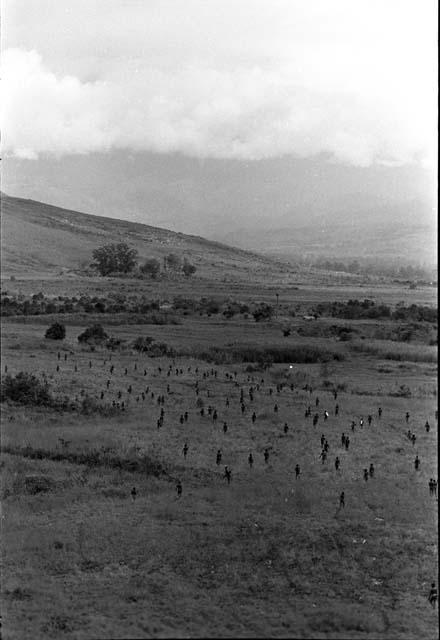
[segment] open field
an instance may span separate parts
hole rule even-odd
[[[12,317],[3,319],[2,372],[13,376],[21,371],[45,375],[54,397],[68,397],[79,409],[64,411],[9,402],[2,403],[3,583],[3,627],[5,638],[285,637],[306,638],[436,638],[437,614],[425,599],[437,573],[437,499],[428,492],[428,480],[436,475],[437,348],[416,340],[410,344],[377,339],[378,331],[388,331],[393,322],[322,318],[316,324],[285,316],[282,305],[276,318],[258,324],[251,318],[179,317],[179,324],[131,324],[128,314]],[[301,286],[299,290],[279,289],[281,304],[299,304],[302,311],[320,301],[359,297],[359,291]],[[96,320],[101,322],[109,335],[125,341],[117,351],[78,344],[77,335]],[[434,304],[432,290],[376,290],[375,299],[388,304]],[[149,357],[130,348],[138,336],[149,336],[175,350],[177,357]],[[275,363],[265,371],[243,355],[269,351],[297,356],[299,361]],[[259,291],[251,283],[232,292],[242,300],[274,300],[273,285]],[[43,339],[45,328],[56,319],[66,324],[67,336],[62,342]],[[165,291],[142,283],[140,291],[171,301],[179,286],[169,282]],[[341,342],[328,329],[350,324],[355,339]],[[48,292],[51,283],[8,282],[6,286]],[[59,279],[52,284],[72,296],[84,285]],[[122,281],[96,279],[96,287],[125,287]],[[327,461],[320,460],[322,434],[329,444]],[[204,295],[195,281],[182,295]],[[225,364],[206,361],[214,348]],[[366,482],[362,471],[373,463],[375,472]],[[293,334],[283,338],[281,327],[288,321]],[[233,471],[230,485],[224,477],[224,464]],[[348,450],[340,441],[343,431],[351,439]],[[417,435],[415,445],[406,436],[408,428]],[[316,360],[300,361],[306,349]],[[345,509],[339,506],[340,491],[345,491]],[[416,454],[422,463],[418,471],[413,467]],[[176,494],[176,481],[181,480],[182,496]],[[156,426],[163,407],[163,426]],[[309,404],[312,416],[304,417]]]

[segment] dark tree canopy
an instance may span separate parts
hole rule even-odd
[[[86,329],[83,333],[78,336],[78,341],[81,343],[101,343],[107,340],[108,336],[101,324],[94,324]]]
[[[64,340],[66,333],[65,325],[61,324],[62,323],[55,322],[46,330],[45,337],[46,339],[59,340]]]
[[[94,250],[92,255],[94,259],[92,266],[96,268],[103,277],[115,272],[128,273],[133,270],[137,263],[138,251],[125,243],[121,242],[116,244],[109,244]]]

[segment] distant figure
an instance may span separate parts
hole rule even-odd
[[[315,402],[315,406],[318,407],[319,405],[319,397],[316,397]]]
[[[351,428],[352,432],[354,432],[356,423],[355,423],[354,419],[351,423]]]
[[[326,411],[324,411],[324,420],[325,422],[328,418],[329,417],[329,413]]]
[[[434,482],[432,478],[430,478],[429,483],[429,491],[430,495],[433,495],[433,482]]]
[[[428,600],[433,608],[435,608],[438,597],[438,594],[435,582],[431,583],[431,588],[428,596]]]
[[[325,450],[322,450],[320,455],[319,457],[321,458],[322,462],[323,465],[326,459],[327,455],[327,454]]]
[[[338,471],[340,466],[340,462],[339,457],[336,457],[335,462],[335,470]]]
[[[321,446],[323,446],[325,442],[325,436],[323,433],[321,436],[320,443],[321,441]]]
[[[413,446],[415,445],[416,439],[416,435],[413,433],[411,437],[411,441]]]
[[[415,471],[416,470],[417,472],[420,466],[420,461],[418,457],[418,455],[417,454],[414,462]]]
[[[287,435],[289,428],[287,422],[286,424],[285,422],[283,430],[285,435],[286,433]]]
[[[266,448],[264,451],[264,459],[266,464],[268,463],[269,457],[269,450]]]
[[[131,491],[131,496],[133,501],[135,501],[137,495],[137,491],[135,487],[133,487]]]
[[[300,475],[300,468],[298,464],[297,464],[295,468],[296,479],[298,479]]]
[[[313,426],[316,426],[317,422],[318,422],[319,416],[316,412],[313,418]]]
[[[378,409],[378,415],[380,419],[382,414],[382,409],[380,406]]]
[[[222,458],[222,454],[220,448],[217,452],[216,457],[216,463],[218,466],[221,462]]]
[[[335,406],[335,416],[337,416],[339,412],[339,406],[337,403]]]
[[[360,422],[359,423],[361,428],[363,428],[364,421],[362,416],[360,419]]]
[[[227,467],[229,466],[225,466],[224,478],[225,477],[229,486],[230,483],[231,481],[231,470]]]
[[[372,417],[371,414],[369,414],[367,419],[368,421],[368,425],[370,426],[372,421]]]
[[[344,431],[341,436],[341,445],[344,446],[345,446],[345,442],[346,438]]]
[[[368,481],[369,477],[369,474],[368,469],[365,468],[363,472],[363,476],[365,481]]]
[[[428,421],[426,421],[425,424],[425,429],[427,433],[430,431],[430,426]]]
[[[227,424],[225,421],[223,424],[223,431],[226,435],[228,428]]]
[[[345,448],[348,452],[350,442],[350,438],[347,436],[346,435],[345,442]]]
[[[252,453],[249,453],[248,460],[249,467],[252,469],[253,465],[253,457]]]
[[[433,479],[432,488],[433,486],[433,495],[437,496],[437,480]]]
[[[177,497],[180,498],[182,494],[182,485],[180,481],[181,480],[178,480],[176,485]]]
[[[339,504],[340,509],[341,507],[345,508],[345,493],[343,490],[340,495]]]
[[[276,403],[274,406],[274,412],[277,413],[278,411],[278,406]]]
[[[252,417],[252,422],[255,423],[256,419],[256,414],[257,413],[253,412]]]
[[[373,463],[370,463],[369,470],[369,474],[372,479],[374,476],[374,471],[375,471]]]
[[[186,459],[186,458],[188,451],[188,444],[185,442],[184,446],[182,451],[183,451],[184,458]]]
[[[407,411],[405,415],[406,424],[407,423],[409,422],[410,415],[408,411]]]

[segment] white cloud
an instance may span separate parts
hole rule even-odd
[[[80,154],[120,148],[175,152],[201,157],[257,159],[288,154],[304,156],[327,152],[336,160],[363,166],[376,162],[390,164],[417,160],[431,165],[435,159],[436,97],[436,59],[435,4],[401,0],[347,2],[343,0],[300,2],[296,0],[217,2],[167,0],[146,2],[107,0],[105,12],[99,2],[66,2],[58,0],[44,21],[34,21],[45,2],[6,3],[6,49],[3,54],[3,152],[32,159],[41,154]]]

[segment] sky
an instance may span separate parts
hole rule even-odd
[[[193,159],[254,163],[285,158],[360,168],[382,167],[387,169],[413,166],[416,174],[436,175],[437,147],[437,2],[431,0],[77,0],[2,0],[2,155],[10,170],[5,172],[4,191],[10,186],[25,194],[37,163],[45,175],[42,184],[52,177],[59,204],[68,205],[73,198],[58,188],[54,159],[60,169],[74,157],[84,174],[105,156],[138,158],[141,164],[152,155],[178,154]],[[90,186],[89,200],[99,197]]]

